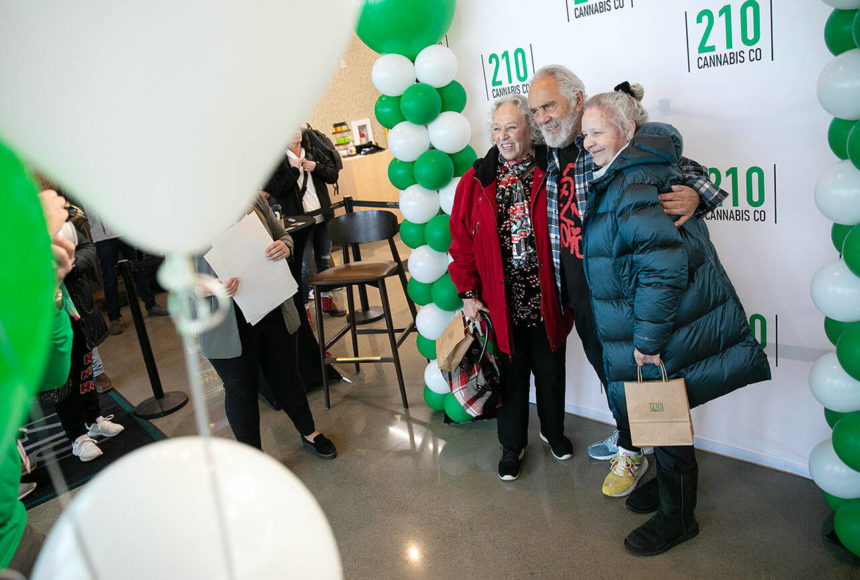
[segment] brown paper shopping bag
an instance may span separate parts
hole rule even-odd
[[[665,368],[661,362],[663,380],[642,382],[641,367],[637,368],[638,382],[624,382],[628,414],[633,444],[638,447],[693,445],[693,429],[684,378],[668,380]]]
[[[437,363],[440,370],[453,371],[456,369],[466,353],[473,340],[472,335],[466,327],[462,313],[458,313],[450,323],[436,343],[437,359]]]

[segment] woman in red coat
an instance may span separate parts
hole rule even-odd
[[[572,444],[564,434],[565,362],[565,341],[572,325],[570,314],[562,316],[553,270],[547,222],[545,173],[547,149],[531,142],[539,134],[534,128],[526,97],[515,95],[495,101],[493,110],[492,137],[495,144],[462,178],[457,188],[450,224],[452,237],[450,275],[464,301],[464,315],[474,320],[479,310],[488,311],[495,330],[503,367],[502,404],[498,413],[498,434],[503,453],[498,468],[499,477],[506,482],[517,479],[527,439],[530,374],[535,376],[537,407],[541,425],[541,439],[549,445],[554,456],[561,461],[572,457]]]

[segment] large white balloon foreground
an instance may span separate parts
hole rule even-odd
[[[332,0],[286,2],[222,0],[123,2],[92,0],[85,2],[28,1],[4,3],[0,27],[0,139],[60,183],[104,219],[108,225],[139,246],[160,253],[197,251],[237,220],[325,86],[351,34],[357,3]],[[326,50],[306,50],[318,44],[321,30],[326,32]],[[302,67],[287,66],[300,53]]]
[[[225,439],[188,437],[166,440],[143,447],[110,465],[82,490],[54,526],[40,554],[33,576],[34,580],[109,578],[137,579],[176,578],[227,579],[342,578],[341,563],[333,533],[318,503],[297,477],[272,458],[248,446]],[[217,479],[221,505],[217,502],[208,481],[213,474]],[[217,509],[223,514],[224,530],[217,518]],[[75,528],[86,532],[76,539]]]

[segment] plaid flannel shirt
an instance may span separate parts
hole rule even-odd
[[[558,196],[558,185],[560,172],[558,148],[548,148],[547,180],[546,178],[548,223],[552,257],[559,296],[562,296],[560,260],[561,253]],[[678,165],[686,185],[696,191],[702,199],[694,215],[700,218],[714,210],[729,194],[715,185],[709,179],[707,169],[695,161],[681,156]],[[580,134],[575,141],[579,151],[575,163],[574,174],[576,202],[584,226],[589,191],[595,167],[591,154],[583,148],[584,135]]]

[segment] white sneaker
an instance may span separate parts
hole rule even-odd
[[[94,440],[87,435],[82,435],[75,440],[72,445],[72,454],[80,458],[82,462],[87,462],[97,458],[103,454],[103,453]]]
[[[114,414],[107,417],[99,416],[94,424],[90,425],[86,425],[88,432],[87,434],[91,437],[103,436],[106,437],[112,437],[118,434],[124,430],[124,426],[110,421],[114,418]]]

